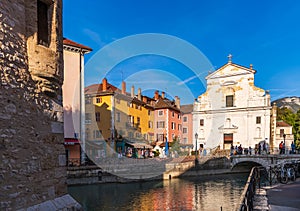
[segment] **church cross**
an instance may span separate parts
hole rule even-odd
[[[231,63],[232,61],[232,55],[230,54],[226,57],[228,57],[228,63]]]

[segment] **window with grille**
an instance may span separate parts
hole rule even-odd
[[[158,121],[157,124],[157,128],[164,128],[165,126],[165,122],[163,121]]]

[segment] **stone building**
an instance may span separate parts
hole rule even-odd
[[[198,149],[201,144],[206,148],[211,149],[218,146],[222,149],[229,149],[232,143],[235,146],[240,144],[244,147],[250,147],[254,148],[256,144],[263,140],[270,139],[270,117],[271,113],[270,96],[268,92],[255,86],[254,83],[254,74],[256,73],[251,64],[249,68],[235,64],[231,62],[230,56],[228,63],[206,77],[207,83],[207,87],[206,92],[198,97],[194,103],[193,122],[194,133],[198,133]]]
[[[2,0],[0,4],[0,105],[0,155],[1,159],[0,166],[0,210],[16,210],[31,207],[35,208],[53,210],[60,208],[79,206],[67,193],[65,161],[65,152],[63,144],[62,88],[63,78],[62,11],[62,0]]]

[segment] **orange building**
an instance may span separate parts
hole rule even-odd
[[[100,158],[106,156],[110,156],[116,151],[124,153],[124,140],[135,141],[145,141],[152,142],[154,139],[154,130],[153,126],[154,118],[154,108],[148,102],[148,98],[141,95],[141,91],[139,88],[136,96],[134,92],[134,87],[131,88],[131,93],[126,92],[126,83],[122,81],[122,89],[120,89],[107,82],[105,77],[100,84],[91,85],[85,88],[85,98],[86,102],[85,113],[85,131],[87,143],[87,151],[90,157],[96,157]]]

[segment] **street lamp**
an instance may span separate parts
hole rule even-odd
[[[285,145],[286,147],[285,142],[286,134],[283,134],[284,143],[283,148],[283,154],[285,154],[285,147],[286,149]]]
[[[196,142],[195,149],[195,156],[196,154],[195,162],[197,165],[198,161],[197,153],[198,155],[197,150],[197,143],[198,135],[199,134],[195,133],[195,138]]]

